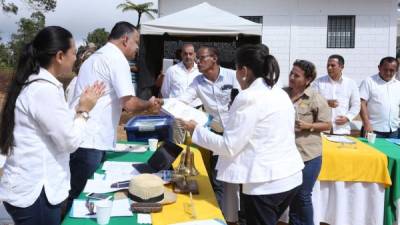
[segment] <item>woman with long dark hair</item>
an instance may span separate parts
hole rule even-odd
[[[243,198],[247,224],[256,225],[275,225],[281,215],[289,205],[299,186],[302,182],[302,173],[303,163],[295,144],[294,126],[295,122],[295,115],[294,108],[287,94],[280,88],[275,85],[279,78],[279,66],[274,56],[270,56],[265,45],[246,45],[237,50],[236,57],[236,77],[242,89],[233,102],[229,112],[229,117],[224,130],[223,136],[212,133],[206,128],[199,126],[193,121],[185,122],[185,128],[193,133],[192,138],[193,142],[219,155],[220,159],[217,165],[218,174],[217,179],[230,183],[242,184]]]
[[[94,106],[104,90],[103,84],[97,83],[87,88],[84,94],[80,97],[80,101],[76,109],[69,109],[65,100],[62,83],[57,80],[58,77],[72,72],[73,65],[76,59],[74,40],[70,32],[61,27],[51,26],[43,29],[36,35],[33,41],[25,46],[18,61],[16,72],[8,91],[0,122],[0,143],[1,153],[7,157],[4,167],[4,172],[0,182],[0,197],[16,225],[55,225],[61,223],[61,212],[60,203],[67,198],[70,185],[69,154],[76,150],[87,132],[85,128],[89,112]]]

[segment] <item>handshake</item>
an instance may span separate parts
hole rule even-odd
[[[152,114],[158,114],[160,112],[161,108],[161,107],[164,103],[163,99],[157,98],[153,96],[148,100],[149,103],[148,112]]]

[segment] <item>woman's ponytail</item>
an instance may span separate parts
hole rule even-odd
[[[264,73],[263,71],[264,76],[263,77],[265,81],[269,86],[273,87],[278,81],[280,73],[279,65],[277,61],[273,55],[266,55],[264,58]]]

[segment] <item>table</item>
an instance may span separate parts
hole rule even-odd
[[[219,208],[213,191],[200,153],[197,149],[193,148],[192,149],[195,155],[195,165],[199,172],[199,175],[195,177],[199,185],[200,195],[193,195],[193,201],[196,209],[197,219],[213,219],[215,218],[224,220],[221,210]],[[178,194],[176,203],[168,205],[164,205],[162,213],[152,213],[152,225],[164,225],[168,224],[188,221],[192,220],[191,214],[184,211],[184,204],[189,203],[189,195]],[[106,161],[138,162],[144,162],[148,160],[152,154],[152,152],[148,151],[144,153],[125,153],[107,152],[106,157]],[[65,225],[84,225],[97,224],[95,219],[72,218],[67,215],[62,224]],[[137,215],[135,214],[131,217],[112,217],[110,221],[109,225],[120,225],[129,224],[133,225],[137,224]],[[174,167],[179,163],[180,157],[174,162]],[[82,192],[79,198],[86,198]],[[99,169],[96,172],[102,173]],[[124,144],[128,142],[120,142]]]
[[[384,220],[385,192],[385,187],[390,187],[392,183],[388,169],[388,160],[385,154],[366,144],[362,141],[353,138],[356,144],[345,144],[330,142],[323,138],[323,153],[321,171],[318,180],[314,186],[312,198],[314,209],[314,223],[317,224],[324,222],[333,225],[382,225]],[[282,221],[287,221],[287,215],[285,215]]]
[[[384,219],[384,225],[398,224],[399,220],[398,219],[400,215],[400,209],[399,205],[400,197],[400,146],[389,142],[384,139],[377,138],[374,144],[369,144],[365,138],[360,138],[361,141],[375,148],[386,155],[388,159],[388,170],[390,174],[392,182],[391,186],[386,188],[385,193]]]

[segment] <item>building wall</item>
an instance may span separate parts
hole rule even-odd
[[[328,56],[332,54],[341,54],[345,59],[345,74],[360,83],[364,78],[377,72],[377,66],[381,58],[389,55],[395,57],[397,29],[397,0],[251,0],[247,1],[231,0],[212,0],[210,4],[239,16],[263,16],[263,33],[262,42],[270,48],[272,54],[276,56],[281,66],[281,83],[286,86],[291,63],[296,59],[307,59],[317,64],[318,76],[326,75],[326,61]],[[355,36],[355,48],[343,49],[338,48],[332,49],[326,48],[327,36],[327,15],[356,15]],[[202,3],[202,0],[159,0],[160,16],[167,15],[198,4]]]

